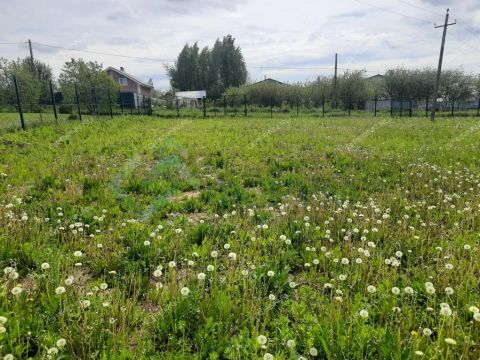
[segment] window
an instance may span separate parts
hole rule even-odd
[[[125,86],[128,84],[127,78],[119,78],[118,81],[120,85]]]

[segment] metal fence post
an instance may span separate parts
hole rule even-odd
[[[140,95],[136,94],[137,104],[137,115],[140,115],[140,107],[139,96]]]
[[[390,99],[390,114],[393,118],[393,101],[394,100]]]
[[[202,100],[203,104],[203,115],[205,119],[207,115],[206,112],[206,98],[204,95]]]
[[[111,98],[110,89],[108,89],[108,101],[109,105],[110,117],[113,118],[113,113],[112,109]]]
[[[247,111],[247,97],[245,93],[244,96],[244,112],[245,116],[248,116]]]
[[[177,97],[176,100],[176,105],[177,117],[180,117],[179,106],[179,101]]]
[[[400,117],[403,117],[403,99],[400,99]]]
[[[428,117],[428,112],[429,100],[427,97],[426,102],[425,111],[426,115],[424,116]]]
[[[454,115],[454,107],[455,101],[456,100],[452,99],[451,114],[452,118]]]
[[[227,116],[227,106],[226,97],[224,94],[224,116]]]
[[[52,81],[49,82],[50,88],[50,89],[52,105],[54,113],[55,121],[58,121],[58,117],[56,107],[55,98],[53,90],[53,86]]]
[[[236,99],[236,97],[237,96],[233,95],[233,102],[234,112],[234,116],[238,115],[237,114]]]
[[[119,103],[121,111],[122,116],[124,112],[123,107],[123,102],[120,90],[119,93]]]
[[[409,100],[409,108],[410,106],[409,112],[409,116],[412,117],[412,100]]]
[[[376,118],[377,114],[377,96],[375,96],[374,103],[374,115]]]
[[[75,93],[76,99],[77,107],[79,118],[79,120],[82,120],[82,116],[81,113],[79,97],[78,92],[78,88],[76,82],[74,85],[75,89]]]
[[[145,100],[145,96],[146,95],[142,94],[142,101],[143,115],[146,115],[146,107]]]
[[[352,104],[350,100],[348,102],[348,116],[351,116],[351,110]]]
[[[19,90],[18,83],[16,76],[14,74],[13,80],[14,78],[14,83],[17,101],[18,109],[20,117],[21,124],[22,130],[25,130],[25,126],[24,117],[21,105],[21,102]]]

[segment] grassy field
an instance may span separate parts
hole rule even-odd
[[[433,123],[423,118],[293,118],[163,119],[131,116],[99,121],[72,122],[0,134],[0,355],[6,359],[366,359],[478,359],[480,355],[480,219],[480,121],[461,118],[443,119]]]

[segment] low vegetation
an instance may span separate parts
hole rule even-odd
[[[477,359],[480,355],[480,285],[479,238],[480,137],[478,121],[453,118],[432,123],[424,119],[360,118],[313,119],[309,118],[163,119],[128,116],[110,120],[63,123],[0,135],[0,354],[5,360],[33,358],[78,359],[407,359],[418,357],[433,359]]]

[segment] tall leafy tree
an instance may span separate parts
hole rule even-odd
[[[74,104],[75,100],[75,94],[74,85],[77,84],[78,89],[81,102],[89,105],[89,109],[93,111],[92,106],[94,102],[99,104],[107,102],[108,92],[112,94],[116,93],[121,88],[103,69],[103,65],[97,62],[85,61],[82,59],[72,59],[66,62],[63,67],[59,76],[58,82],[66,103]]]
[[[193,90],[206,90],[210,96],[220,96],[228,87],[244,85],[247,79],[247,71],[243,56],[239,47],[235,45],[235,40],[231,35],[227,35],[222,40],[218,39],[211,50],[206,47],[200,51],[197,43],[192,45],[186,44],[180,53],[174,66],[167,67],[167,71],[170,78],[172,88],[182,91]]]

